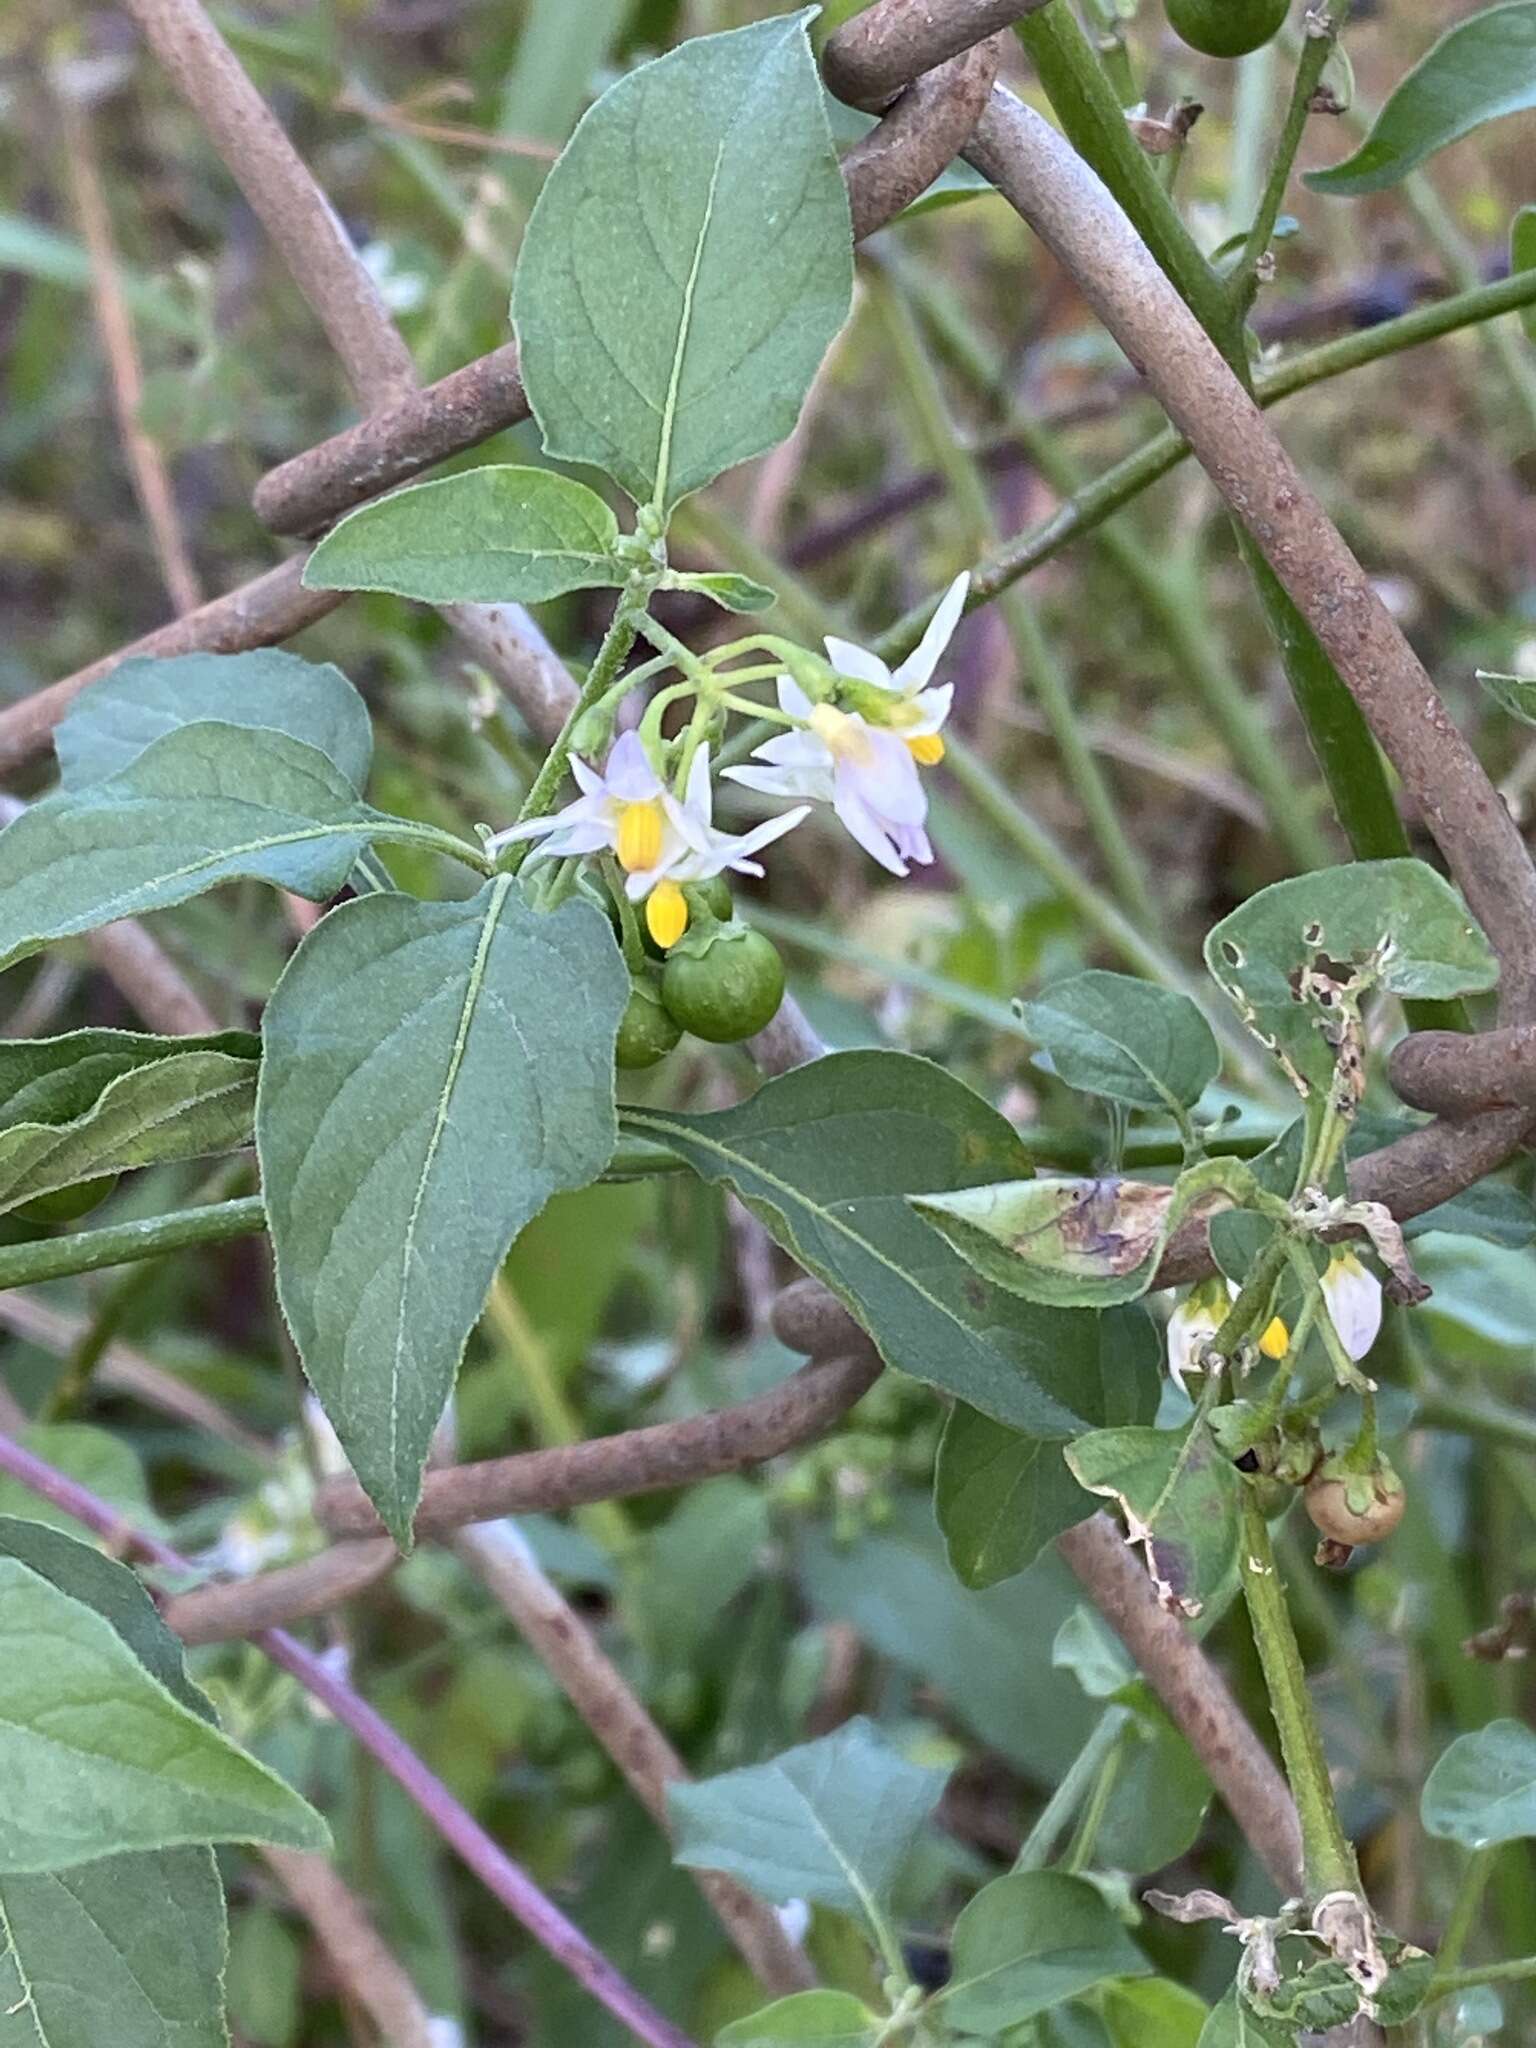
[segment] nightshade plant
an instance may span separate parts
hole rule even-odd
[[[783,1252],[834,1296],[890,1366],[946,1397],[934,1497],[952,1568],[971,1590],[1013,1579],[1104,1501],[1165,1614],[1200,1631],[1244,1601],[1300,1830],[1300,1892],[1262,1913],[1205,1888],[1146,1894],[1149,1912],[1233,1935],[1234,1980],[1214,2010],[1156,1970],[1141,1908],[1092,1862],[1146,1872],[1188,1850],[1209,1797],[1199,1762],[1111,1641],[1079,1612],[1055,1652],[1106,1714],[1008,1873],[978,1886],[952,1927],[945,1981],[923,1980],[900,1936],[902,1874],[927,1840],[946,1774],[865,1721],[671,1792],[677,1861],[736,1879],[797,1925],[811,1906],[847,1916],[865,1940],[850,1988],[802,1988],[719,2028],[721,2048],[788,2043],[1281,2044],[1357,2022],[1400,2030],[1458,1985],[1369,1898],[1337,1801],[1271,1532],[1300,1498],[1331,1569],[1394,1530],[1406,1504],[1370,1359],[1384,1311],[1428,1296],[1392,1207],[1350,1187],[1387,1004],[1454,1006],[1496,988],[1500,960],[1455,886],[1391,842],[1258,891],[1209,931],[1199,994],[1095,967],[1021,1004],[1016,1021],[1066,1089],[1173,1127],[1176,1155],[1158,1175],[1045,1173],[993,1103],[932,1062],[877,1048],[806,1058],[728,1109],[686,1111],[623,1075],[782,1026],[783,963],[729,885],[764,873],[789,833],[842,829],[893,879],[932,863],[929,805],[953,704],[945,653],[977,583],[967,570],[879,648],[748,630],[696,652],[653,608],[676,592],[750,618],[777,595],[747,574],[679,571],[668,553],[677,508],[726,470],[784,439],[851,307],[853,231],[804,10],[694,40],[622,77],[589,110],[540,191],[521,251],[511,309],[546,463],[473,468],[360,506],[318,542],[304,572],[311,589],[388,592],[427,604],[538,604],[583,589],[613,593],[605,633],[517,811],[463,834],[370,804],[371,720],[341,671],[271,650],[130,659],[77,695],[56,731],[59,783],[0,833],[0,964],[238,881],[330,906],[297,944],[251,1033],[169,1038],[105,1029],[0,1043],[0,1208],[54,1219],[131,1170],[257,1148],[262,1194],[140,1224],[103,1261],[266,1226],[286,1328],[346,1464],[403,1552],[462,1357],[512,1245],[553,1196],[622,1172],[682,1171],[738,1197]],[[224,1932],[212,1843],[323,1849],[326,1824],[278,1775],[227,1738],[136,1575],[57,1528],[0,1516],[0,1911],[7,1982],[0,2045],[25,2013],[49,2048],[217,2042]],[[1474,1850],[1536,1830],[1532,1739],[1501,1721],[1446,1753],[1425,1796],[1427,1825]],[[1484,114],[1462,64],[1474,17],[1319,189],[1372,190]],[[1353,706],[1304,621],[1286,646],[1327,769],[1369,799],[1375,754],[1348,763]],[[1247,266],[1201,270],[1229,316],[1214,340],[1247,371],[1241,325],[1296,145],[1289,132]],[[1077,117],[1091,143],[1090,49],[1056,0],[1024,29],[1048,89],[1078,66]],[[1222,1069],[1288,1105],[1270,1141],[1240,1157],[1223,1142]],[[70,1270],[69,1239],[38,1237],[7,1250],[11,1281]],[[110,2025],[72,1991],[87,1946],[107,1957]],[[1307,15],[1303,113],[1343,8]],[[1496,1194],[1439,1227],[1520,1236]],[[682,2039],[583,1964],[644,2039]],[[1488,33],[1530,32],[1531,8],[1490,9]],[[388,857],[404,848],[433,895],[402,887]],[[627,502],[622,520],[599,489],[554,464],[600,473]],[[1266,606],[1283,625],[1291,599],[1260,563]],[[1191,1272],[1161,1328],[1146,1305]],[[1112,181],[1129,133],[1113,109]]]

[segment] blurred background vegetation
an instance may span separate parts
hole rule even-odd
[[[937,865],[898,887],[820,825],[796,834],[745,907],[785,949],[795,991],[830,1044],[892,1044],[931,1054],[979,1086],[1065,1168],[1176,1157],[1165,1132],[1108,1121],[1034,1065],[1010,1001],[1089,963],[1186,976],[1211,921],[1301,860],[1345,857],[1215,492],[1186,466],[966,624],[950,653],[961,729],[991,780],[961,760],[934,780]],[[260,474],[354,418],[336,361],[199,128],[116,11],[12,0],[0,17],[0,695],[12,701],[162,622],[170,606],[120,448],[65,133],[98,162],[145,375],[139,423],[164,453],[196,578],[211,597],[279,559],[248,506]],[[1010,1858],[1098,1715],[1105,1651],[1053,1557],[983,1594],[950,1574],[929,1497],[940,1405],[888,1374],[833,1439],[761,1473],[524,1528],[696,1771],[752,1762],[862,1710],[957,1776],[901,1903],[915,1945],[938,1958],[957,1904]],[[676,560],[748,567],[783,592],[773,629],[871,639],[980,552],[983,518],[1019,533],[1157,429],[1158,415],[1056,267],[1004,204],[961,192],[882,233],[862,256],[860,296],[793,440],[684,508]],[[746,0],[327,0],[213,10],[353,233],[429,379],[501,344],[520,233],[549,161],[597,89],[672,41],[778,11]],[[1412,1430],[1393,1448],[1411,1495],[1401,1536],[1347,1577],[1318,1577],[1300,1530],[1282,1536],[1349,1823],[1390,1922],[1431,1946],[1446,1917],[1458,1854],[1417,1832],[1417,1788],[1450,1734],[1531,1706],[1526,1664],[1472,1659],[1460,1646],[1536,1575],[1535,1271],[1528,1248],[1432,1236],[1419,1249],[1435,1300],[1390,1328],[1372,1369],[1420,1402],[1499,1404],[1491,1434]],[[318,1548],[306,1511],[299,1387],[260,1246],[243,1244],[0,1299],[4,1381],[66,1466],[234,1570]],[[331,1630],[372,1699],[636,1982],[702,2036],[752,2000],[694,1888],[540,1665],[449,1553],[426,1549]],[[1474,682],[1474,669],[1536,670],[1536,355],[1516,327],[1464,332],[1296,396],[1280,428],[1522,818],[1536,799],[1536,746]],[[769,1386],[796,1362],[765,1331],[779,1261],[751,1218],[680,1175],[559,1198],[519,1242],[468,1359],[457,1409],[468,1457],[694,1412]],[[342,1862],[436,2010],[478,2044],[609,2042],[615,2032],[443,1857],[399,1795],[251,1651],[199,1658],[233,1730],[298,1778],[336,1819]],[[1522,117],[1449,150],[1406,188],[1349,204],[1291,191],[1293,222],[1254,315],[1270,364],[1502,270],[1509,218],[1530,195],[1531,123]],[[377,802],[457,826],[510,819],[534,756],[511,711],[430,611],[356,598],[296,644],[342,666],[367,696],[378,732]],[[1280,45],[1233,66],[1195,59],[1148,0],[1124,29],[1153,118],[1189,97],[1205,108],[1176,164],[1179,201],[1207,249],[1248,222],[1290,70]],[[1091,1861],[1097,1869],[1244,1891],[1244,1852],[1180,1741],[1144,1701]],[[260,1866],[229,1856],[238,2036],[266,2048],[346,2040],[357,2022]],[[252,1021],[293,939],[272,897],[253,887],[157,919],[156,932],[223,1021]],[[1467,0],[1360,0],[1347,39],[1359,105],[1375,104]],[[7,1031],[134,1021],[83,953],[16,975]],[[1487,1913],[1495,1953],[1531,1947],[1536,1866],[1521,1842],[1499,1855]],[[751,1085],[734,1055],[691,1049],[641,1084],[673,1101],[715,1106]],[[1216,1997],[1232,1951],[1209,1929],[1151,1929],[1169,1972]],[[603,625],[596,595],[544,607],[539,623],[564,655],[586,659]],[[155,1212],[204,1191],[188,1169],[125,1184],[99,1219]],[[1094,830],[1061,743],[1061,707],[1114,808]],[[831,1916],[812,1935],[827,1980],[858,1984],[863,1954]],[[1194,2003],[1102,2038],[1180,2048],[1199,2031]],[[1445,2044],[1495,2030],[1501,2009],[1487,1992],[1437,2020]],[[1261,1714],[1245,1627],[1228,1616],[1211,1641]],[[1310,123],[1304,166],[1347,155],[1348,117]],[[1239,1142],[1273,1132],[1284,1105],[1235,1096]],[[463,460],[542,460],[521,428]],[[1507,1994],[1501,2040],[1526,2039],[1532,2008]],[[668,619],[694,636],[735,630],[677,607]]]

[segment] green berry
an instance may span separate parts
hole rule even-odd
[[[762,934],[734,922],[702,936],[695,951],[686,940],[669,954],[662,976],[662,996],[669,1014],[683,1029],[706,1041],[723,1044],[747,1038],[762,1029],[776,1013],[784,995],[784,967],[776,949]]]
[[[1165,0],[1168,21],[1183,41],[1202,54],[1222,58],[1236,58],[1248,54],[1271,40],[1279,31],[1287,15],[1290,0]]]

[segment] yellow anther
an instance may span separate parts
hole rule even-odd
[[[1289,1348],[1290,1339],[1287,1325],[1281,1317],[1274,1317],[1264,1330],[1259,1340],[1259,1347],[1262,1354],[1273,1361],[1284,1357]]]
[[[933,766],[944,758],[945,744],[941,734],[935,733],[907,738],[905,744],[918,764],[924,766]]]
[[[646,899],[646,924],[652,938],[663,949],[669,948],[681,938],[689,923],[689,909],[681,887],[673,880],[661,880]]]
[[[639,872],[654,867],[660,858],[663,838],[663,813],[660,803],[653,799],[620,804],[617,827],[616,850],[620,865],[628,872]]]

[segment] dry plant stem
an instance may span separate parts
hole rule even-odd
[[[60,114],[71,187],[89,260],[95,317],[109,369],[112,398],[119,433],[135,491],[149,527],[167,593],[178,615],[195,610],[202,601],[198,580],[186,548],[170,480],[158,447],[139,425],[143,378],[130,313],[122,288],[111,226],[88,110],[65,85],[54,95]]]
[[[1301,1838],[1295,1807],[1281,1774],[1236,1703],[1226,1683],[1182,1622],[1161,1607],[1146,1575],[1129,1552],[1121,1534],[1107,1516],[1099,1513],[1058,1537],[1057,1548],[1191,1744],[1232,1815],[1283,1896],[1295,1895],[1302,1879]]]
[[[897,34],[892,33],[889,7],[878,10],[876,19],[855,17],[830,42],[823,58],[827,84],[838,98],[874,111],[891,101],[913,79],[958,56],[1044,4],[1046,0],[951,0],[945,5],[905,5]]]
[[[348,1998],[370,2018],[387,2048],[433,2048],[432,2021],[409,1976],[385,1944],[363,1906],[325,1856],[270,1847],[260,1853],[299,1912],[306,1918]]]
[[[854,1355],[807,1364],[771,1392],[724,1410],[597,1439],[427,1473],[414,1528],[418,1538],[442,1535],[465,1525],[514,1513],[551,1511],[675,1487],[761,1463],[820,1435],[848,1411],[879,1375],[880,1361],[867,1344]],[[323,1525],[336,1536],[370,1536],[383,1532],[375,1509],[353,1480],[331,1479],[316,1494],[316,1512]]]
[[[219,1031],[220,1023],[156,940],[140,923],[123,919],[89,934],[85,944],[93,960],[113,981],[152,1030],[174,1035],[207,1035]]]
[[[168,1624],[191,1646],[252,1636],[261,1630],[323,1615],[386,1577],[400,1559],[391,1539],[379,1538],[337,1544],[309,1559],[240,1580],[207,1584],[170,1598],[163,1611]]]
[[[1503,1004],[1511,1022],[1536,1003],[1536,873],[1518,832],[1476,756],[1450,721],[1424,670],[1347,547],[1205,332],[1167,280],[1099,179],[1044,120],[996,88],[968,153],[1045,240],[1141,372],[1328,652],[1434,834],[1460,886],[1501,956]]]
[[[253,1638],[261,1649],[335,1716],[412,1799],[445,1842],[529,1933],[648,2048],[696,2048],[689,2038],[650,2005],[498,1846],[381,1715],[316,1654],[280,1630],[267,1629]],[[5,1435],[0,1435],[0,1470],[109,1541],[118,1552],[135,1555],[179,1575],[192,1571],[189,1561],[155,1537],[136,1528],[106,1502]]]
[[[263,1461],[270,1455],[270,1446],[209,1396],[122,1342],[109,1343],[94,1374],[98,1386],[127,1396],[183,1424],[203,1430]],[[91,1326],[87,1317],[64,1313],[29,1293],[14,1289],[0,1295],[0,1325],[61,1358],[69,1357]]]
[[[303,558],[295,558],[188,614],[155,630],[81,670],[29,696],[0,713],[0,774],[11,772],[48,748],[52,733],[75,696],[130,657],[167,656],[197,651],[225,653],[272,645],[292,637],[343,603],[345,593],[306,590],[301,583]]]
[[[278,248],[301,293],[317,315],[357,395],[366,406],[384,405],[415,381],[411,359],[370,276],[347,237],[343,227],[254,85],[195,0],[124,0],[128,10],[207,131],[252,208]]]
[[[667,1787],[689,1779],[685,1766],[579,1616],[539,1568],[515,1529],[497,1525],[459,1532],[453,1548],[495,1598],[559,1684],[582,1719],[663,1831],[669,1828]],[[775,1912],[738,1882],[720,1872],[690,1872],[738,1950],[765,1988],[779,1997],[809,1987],[817,1980],[804,1952],[789,1940]]]
[[[1525,1024],[1472,1036],[1448,1032],[1415,1032],[1394,1046],[1388,1062],[1388,1076],[1399,1098],[1413,1106],[1454,1120],[1494,1109],[1513,1107],[1536,1108],[1536,1025]]]

